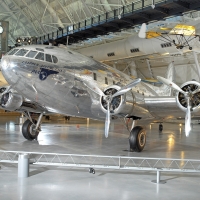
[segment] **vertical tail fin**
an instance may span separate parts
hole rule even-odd
[[[166,74],[166,79],[167,79],[173,82],[175,81],[175,75],[174,62],[171,62],[168,66],[168,68]],[[169,87],[164,84],[160,87],[161,91],[162,89],[165,96],[171,96],[173,95],[173,91],[171,87]]]

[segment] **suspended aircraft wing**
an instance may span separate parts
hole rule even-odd
[[[169,35],[177,35],[192,36],[196,36],[196,30],[195,26],[188,25],[184,24],[176,24],[178,25],[171,27],[173,26],[164,26],[150,30],[147,29],[147,25],[144,23],[143,23],[138,34],[139,37],[142,38],[150,39],[153,38],[160,37],[160,36],[168,34]]]

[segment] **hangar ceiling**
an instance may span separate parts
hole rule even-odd
[[[17,37],[28,36],[41,36],[52,32],[53,31],[58,29],[58,27],[65,28],[69,25],[73,24],[80,21],[84,19],[91,18],[91,16],[99,15],[106,12],[116,9],[132,2],[132,0],[33,0],[1,0],[0,13],[0,21],[9,21],[10,27],[9,43],[12,47],[14,45]]]

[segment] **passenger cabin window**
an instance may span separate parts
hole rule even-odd
[[[56,63],[58,62],[58,60],[56,56],[52,55],[53,62]]]
[[[51,55],[47,54],[46,55],[46,61],[48,62],[52,62],[52,60]]]
[[[9,55],[13,55],[20,49],[15,49],[11,50],[8,54]]]
[[[106,76],[105,78],[105,84],[109,85],[108,84],[108,80]]]
[[[31,51],[27,53],[26,57],[33,58],[34,58],[37,53],[37,51]]]
[[[96,80],[97,80],[97,78],[96,73],[93,73],[93,79]]]
[[[14,55],[19,56],[23,56],[29,51],[25,49],[21,49]]]
[[[44,60],[44,53],[39,52],[35,58],[36,59],[40,60]]]

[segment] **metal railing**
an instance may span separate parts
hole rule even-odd
[[[21,154],[29,154],[29,160],[30,164],[43,165],[58,166],[73,167],[94,168],[128,170],[158,171],[158,170],[162,171],[179,172],[200,172],[200,160],[190,159],[181,159],[159,158],[136,157],[116,156],[108,156],[92,155],[70,154],[48,153],[35,152],[13,151],[0,151],[0,162],[5,163],[18,163],[18,156]]]
[[[103,13],[104,14],[94,16],[81,21],[74,24],[72,24],[63,29],[51,33],[40,37],[39,39],[44,42],[48,41],[50,39],[58,39],[78,32],[82,30],[86,30],[95,26],[101,25],[101,24],[112,21],[118,18],[119,14],[122,18],[130,15],[136,11],[141,10],[148,7],[152,5],[152,0],[136,0],[131,3],[124,6],[123,5],[120,7],[109,12]],[[166,0],[154,0],[154,4],[157,4],[166,2]]]

